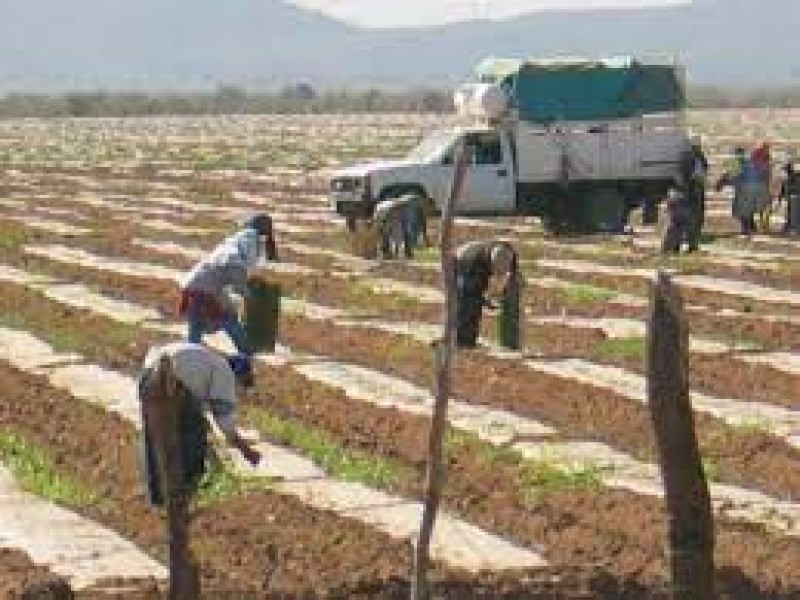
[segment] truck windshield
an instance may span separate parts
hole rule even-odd
[[[444,130],[435,130],[424,138],[406,157],[406,160],[414,162],[424,162],[442,155],[444,150],[449,146],[453,139],[454,135],[452,131]]]

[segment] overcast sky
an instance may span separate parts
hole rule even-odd
[[[633,7],[653,6],[685,2],[689,0],[289,0],[297,4],[317,9],[353,23],[369,27],[393,27],[431,25],[445,22],[475,18],[500,18],[536,10],[559,8],[563,9],[572,8],[620,6]]]

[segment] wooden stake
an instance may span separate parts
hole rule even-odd
[[[197,571],[191,560],[189,545],[189,498],[184,482],[179,424],[180,420],[180,411],[184,403],[191,401],[176,383],[167,362],[161,359],[153,392],[145,398],[145,416],[153,444],[159,472],[159,479],[167,512],[170,580],[169,600],[191,600],[199,597],[200,589]]]
[[[450,396],[452,363],[456,336],[456,306],[457,298],[455,264],[455,253],[453,249],[453,219],[455,206],[461,193],[467,165],[466,154],[462,148],[458,153],[450,196],[443,209],[440,241],[442,268],[445,286],[445,313],[444,336],[436,348],[436,366],[435,403],[429,436],[428,463],[424,504],[419,536],[415,548],[411,595],[411,600],[427,600],[429,596],[428,572],[430,543],[439,506],[444,482],[444,438],[446,430],[448,401]]]
[[[665,491],[669,522],[670,560],[674,600],[714,600],[715,596],[713,552],[714,548],[714,526],[710,497],[696,437],[689,391],[689,335],[681,297],[678,290],[666,274],[659,272],[657,282],[652,286],[647,348],[648,399],[656,437]]]

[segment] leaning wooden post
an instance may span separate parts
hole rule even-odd
[[[159,366],[154,393],[148,396],[144,411],[148,429],[152,438],[163,498],[167,513],[170,581],[169,600],[191,600],[199,597],[200,587],[196,571],[190,557],[189,542],[189,496],[184,482],[179,425],[180,421],[180,412],[185,402],[190,401],[178,387],[167,361],[162,360]]]
[[[435,403],[429,436],[428,464],[423,512],[419,535],[414,552],[414,570],[411,589],[411,600],[427,600],[429,593],[427,574],[429,563],[429,549],[436,517],[440,503],[444,480],[444,441],[447,419],[447,410],[451,387],[451,369],[455,345],[457,292],[456,288],[455,255],[453,248],[453,218],[455,205],[461,193],[467,162],[464,150],[459,149],[450,195],[443,209],[440,240],[442,269],[445,287],[445,318],[443,338],[436,347],[436,366]]]
[[[689,335],[681,297],[676,287],[666,274],[660,272],[651,290],[647,348],[648,399],[655,432],[665,490],[669,524],[670,562],[674,600],[713,600],[715,596],[713,555],[714,549],[714,524],[709,492],[698,447],[689,392]]]

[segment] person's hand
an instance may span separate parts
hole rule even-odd
[[[247,461],[250,465],[255,467],[260,463],[261,459],[261,453],[253,447],[249,445],[245,445],[240,449],[243,456]]]
[[[250,440],[245,439],[240,432],[237,432],[230,437],[229,438],[229,444],[237,449],[248,462],[253,466],[257,466],[261,459],[261,454]]]

